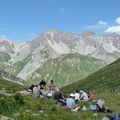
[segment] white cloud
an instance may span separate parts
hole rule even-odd
[[[107,33],[115,33],[113,32],[120,34],[120,17],[118,17],[118,19],[117,17],[115,21],[118,25],[119,23],[119,25],[109,27],[104,31]]]
[[[113,27],[108,27],[106,31],[104,32],[111,33],[115,33],[113,32],[120,34],[120,26],[111,26]]]
[[[60,8],[60,12],[63,13],[65,11],[64,8]]]
[[[119,24],[120,24],[120,17],[119,17],[114,21]]]
[[[108,27],[108,23],[105,21],[101,21],[103,20],[99,21],[98,22],[96,25],[91,25],[83,27],[87,30],[102,30],[107,28]]]
[[[103,26],[99,25],[91,25],[83,27],[88,30],[90,30],[94,29],[94,30],[103,28]]]
[[[106,25],[109,24],[105,21],[100,21],[99,20],[98,25]]]

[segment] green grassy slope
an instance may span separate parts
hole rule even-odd
[[[0,112],[3,116],[4,115],[8,116],[16,120],[90,120],[88,119],[95,120],[101,120],[103,115],[102,114],[98,114],[98,116],[96,117],[93,116],[94,113],[90,111],[85,112],[83,111],[82,110],[76,113],[75,112],[67,111],[63,108],[65,107],[57,106],[55,105],[55,101],[52,99],[33,98],[29,97],[24,97],[21,101],[19,96],[17,100],[16,101],[15,97],[2,97],[0,100],[0,107],[1,105]],[[21,102],[23,101],[24,103]]]
[[[49,60],[44,64],[41,67],[41,68],[34,72],[28,79],[29,79],[28,83],[32,84],[33,83],[38,82],[42,79],[46,79],[44,80],[49,81],[51,79],[53,79],[58,86],[60,87],[71,83],[83,78],[89,74],[90,74],[96,71],[104,66],[105,66],[105,64],[104,62],[94,58],[87,56],[82,55],[75,53],[77,54],[73,53],[75,54],[67,54],[63,55],[58,58]]]
[[[20,90],[24,88],[19,84],[11,81],[5,80],[5,78],[3,79],[0,75],[0,90],[3,89],[10,91],[8,92],[12,92],[12,93]]]
[[[102,120],[102,118],[104,115],[104,113],[95,113],[89,110],[87,111],[83,111],[80,109],[77,113],[65,110],[63,106],[59,106],[55,105],[55,101],[53,99],[39,98],[34,98],[30,96],[24,97],[22,97],[18,95],[10,97],[2,96],[0,99],[0,114],[8,116],[16,120]],[[119,102],[120,96],[116,94],[105,93],[103,94],[100,93],[100,94],[95,95],[95,99],[104,98],[105,98],[106,104],[106,106],[110,107],[113,111],[113,113],[117,112],[118,114],[120,111],[120,106],[119,108],[120,103]],[[82,102],[78,105],[82,108],[82,107],[85,103],[88,110],[91,103],[90,102],[86,103]],[[94,116],[94,114],[97,114],[97,116]]]
[[[107,91],[105,92],[117,91],[115,92],[119,91],[120,93],[120,59],[118,59],[118,60],[102,69],[92,74],[85,78],[84,79],[72,84],[67,86],[63,88],[66,92],[68,92],[78,89],[78,90],[82,89],[85,90],[89,90],[101,92]]]

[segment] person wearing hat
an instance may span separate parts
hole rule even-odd
[[[87,93],[81,90],[80,91],[80,101],[88,101],[89,100],[88,97]]]
[[[98,101],[97,99],[97,111],[100,112],[105,112],[105,106],[104,108],[105,104],[105,101],[103,99],[99,99]]]
[[[66,99],[66,109],[77,112],[78,111],[80,107],[78,107],[76,106],[74,98],[75,98],[75,95],[71,93],[69,98]]]

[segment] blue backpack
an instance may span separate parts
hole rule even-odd
[[[96,104],[92,104],[91,106],[90,104],[90,110],[95,111],[97,110],[97,105]]]
[[[118,113],[114,113],[114,120],[120,120],[120,115]]]

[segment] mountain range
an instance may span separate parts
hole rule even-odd
[[[20,45],[8,40],[0,38],[0,69],[5,71],[11,74],[15,75],[23,80],[28,82],[36,80],[37,81],[44,78],[49,80],[52,79],[56,79],[65,81],[66,80],[65,84],[79,80],[79,78],[82,78],[96,71],[119,58],[120,58],[120,35],[114,33],[107,35],[96,35],[95,33],[91,32],[86,32],[81,34],[69,33],[62,32],[55,30],[49,30],[31,41],[29,41]],[[77,77],[69,77],[73,74],[70,73],[76,73],[75,76]],[[81,67],[82,64],[85,67]],[[71,72],[67,71],[71,70]],[[85,61],[87,62],[82,62]],[[74,79],[73,81],[71,80]]]

